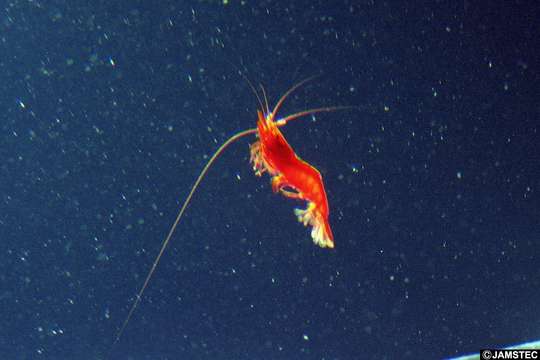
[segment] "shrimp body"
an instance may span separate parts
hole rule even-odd
[[[259,109],[257,125],[259,140],[250,146],[251,154],[250,160],[257,176],[261,176],[266,171],[272,178],[271,182],[273,191],[278,192],[287,197],[307,201],[307,209],[295,209],[295,213],[299,221],[312,227],[311,235],[314,243],[322,247],[334,248],[333,235],[328,221],[329,211],[327,198],[321,175],[318,170],[297,156],[282,134],[278,127],[279,123],[274,120],[274,113],[270,112],[266,116]]]

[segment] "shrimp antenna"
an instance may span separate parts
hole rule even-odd
[[[238,71],[239,73],[242,77],[247,83],[252,92],[254,93],[257,99],[258,103],[262,110],[263,108],[264,110],[263,102],[262,102],[258,92],[257,91],[253,84],[246,75],[245,75],[240,71]],[[266,100],[266,95],[265,97],[265,102]]]
[[[224,60],[234,67],[238,73],[246,82],[251,90],[255,95],[257,99],[258,103],[262,110],[263,108],[264,110],[263,104],[260,97],[258,92],[257,92],[255,87],[253,84],[240,68],[235,64],[229,60],[225,58]],[[240,62],[244,68],[246,67],[242,64],[242,59],[240,56]]]
[[[308,115],[325,112],[332,112],[345,110],[356,109],[360,109],[355,106],[333,106],[331,107],[323,107],[310,109],[291,114],[281,119],[276,120],[277,126],[282,126],[286,125],[289,121]]]
[[[146,289],[151,278],[155,271],[157,266],[177,227],[186,209],[199,185],[211,166],[214,162],[230,144],[245,136],[257,133],[257,129],[255,128],[250,129],[239,132],[232,136],[221,145],[208,161],[199,175],[180,209],[178,214],[167,235],[163,241],[160,250],[153,263],[148,273],[142,286],[136,296],[135,301],[131,307],[121,327],[117,333],[111,348],[111,351],[119,341],[130,320],[141,300],[143,294]]]
[[[268,100],[264,86],[261,84],[259,84],[261,90],[264,98],[266,107],[265,110],[263,107],[263,109],[265,112],[265,116],[270,113],[269,105]]]
[[[306,83],[314,79],[320,75],[314,75],[303,80],[294,85],[288,90],[283,94],[276,104],[272,112],[272,115],[275,116],[275,115],[283,103],[291,93]]]

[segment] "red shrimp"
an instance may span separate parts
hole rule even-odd
[[[259,109],[257,123],[259,140],[250,146],[251,155],[250,160],[257,176],[261,176],[266,171],[272,176],[272,188],[275,193],[279,192],[287,197],[307,201],[307,209],[295,209],[298,220],[304,224],[312,226],[311,235],[314,243],[322,247],[334,248],[333,235],[328,221],[329,211],[326,193],[322,177],[317,169],[298,157],[281,132],[278,127],[279,123],[274,120],[275,112],[270,112],[265,117]]]
[[[153,263],[123,323],[116,335],[113,346],[119,341],[134,312],[141,300],[142,296],[184,213],[200,183],[214,162],[230,144],[248,135],[255,134],[260,139],[250,146],[250,160],[257,176],[267,171],[272,177],[272,188],[274,192],[278,192],[287,197],[307,201],[307,209],[295,209],[298,220],[304,224],[312,226],[312,236],[314,243],[322,247],[334,248],[334,241],[328,220],[329,210],[327,198],[321,175],[315,168],[299,158],[285,139],[279,128],[289,121],[308,115],[319,113],[354,108],[349,106],[327,107],[316,108],[295,113],[280,119],[275,118],[277,112],[285,100],[292,92],[312,78],[308,78],[293,86],[281,97],[272,111],[270,111],[264,90],[261,85],[265,101],[265,107],[257,92],[251,83],[245,78],[256,96],[261,107],[257,112],[258,116],[257,127],[238,132],[232,136],[219,147],[206,164],[196,180],[178,213],[176,218],[162,244],[160,250]]]

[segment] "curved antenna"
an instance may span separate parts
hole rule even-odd
[[[258,103],[262,110],[263,108],[264,110],[263,102],[262,102],[258,92],[257,93],[256,89],[251,81],[240,71],[239,72],[239,73],[242,77],[248,84],[248,85],[251,90],[255,95],[257,99]],[[266,95],[265,97],[265,102],[266,100]]]
[[[208,161],[199,175],[180,209],[178,214],[175,220],[163,242],[159,252],[154,261],[150,270],[147,275],[143,284],[136,296],[135,301],[131,307],[127,316],[117,334],[110,350],[117,344],[137,307],[141,300],[143,294],[154,272],[182,217],[200,183],[207,173],[210,167],[223,151],[232,143],[239,139],[248,135],[255,134],[258,130],[255,128],[250,129],[239,132],[232,136],[220,146]]]
[[[278,127],[286,125],[289,121],[308,115],[325,112],[332,112],[346,110],[355,109],[359,108],[355,106],[333,106],[331,107],[325,107],[310,109],[298,112],[287,116],[281,119],[275,120]]]
[[[259,84],[261,90],[265,101],[265,106],[266,106],[265,110],[264,108],[261,110],[265,111],[265,118],[266,116],[266,115],[270,114],[269,104],[265,89],[263,85],[261,84]]]
[[[254,93],[258,103],[262,110],[264,107],[258,92],[257,91],[253,85],[253,84],[240,68],[233,63],[233,62],[226,58],[223,59],[231,65],[231,66],[235,68],[238,73],[247,83],[252,92]],[[240,56],[240,63],[245,69],[245,67],[242,63],[242,59]]]
[[[314,79],[320,75],[315,75],[305,79],[294,85],[288,90],[283,94],[276,104],[271,114],[274,116],[288,96],[294,91],[306,83]]]
[[[254,93],[257,99],[259,105],[263,110],[263,104],[259,95],[255,87],[251,81],[249,79],[238,66],[231,61],[226,58],[223,59],[227,62],[231,65],[231,66],[235,68],[238,73],[247,83],[252,92]],[[240,56],[240,62],[244,68],[246,67],[242,64],[242,59]]]

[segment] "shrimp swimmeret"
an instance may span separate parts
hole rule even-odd
[[[319,113],[354,108],[349,106],[333,107],[324,107],[307,110],[292,114],[280,119],[275,118],[277,112],[288,96],[295,90],[312,78],[308,78],[290,88],[279,100],[271,112],[263,89],[265,103],[264,107],[257,91],[248,80],[249,85],[257,97],[259,104],[257,127],[238,132],[222,144],[208,161],[192,187],[167,235],[163,241],[160,250],[153,263],[121,327],[116,335],[113,346],[119,341],[125,329],[140,301],[144,292],[194,193],[214,162],[230,144],[246,136],[253,134],[258,135],[258,140],[250,146],[250,160],[257,176],[261,176],[264,172],[268,172],[272,177],[272,190],[290,198],[307,201],[307,209],[295,209],[298,220],[304,224],[312,227],[311,235],[314,243],[322,247],[334,248],[334,238],[328,221],[329,211],[327,198],[321,175],[314,167],[299,158],[288,143],[279,129],[290,121],[304,116]]]

